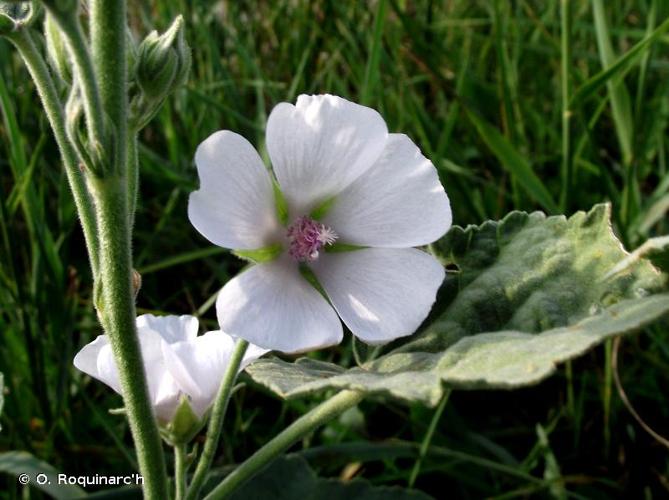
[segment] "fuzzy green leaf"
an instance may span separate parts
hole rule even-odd
[[[433,250],[446,264],[455,264],[459,271],[445,282],[441,290],[454,290],[433,316],[427,327],[403,345],[375,360],[348,370],[332,364],[303,358],[294,363],[273,359],[259,360],[246,370],[257,381],[285,398],[328,389],[350,389],[434,405],[440,400],[444,386],[465,389],[514,388],[537,383],[553,373],[557,364],[580,355],[609,337],[635,331],[669,313],[667,278],[641,256],[613,274],[615,267],[629,257],[610,227],[610,207],[600,204],[588,213],[579,212],[569,219],[562,216],[548,217],[541,213],[513,212],[500,222],[487,222],[480,226],[454,227],[444,238],[433,245]]]

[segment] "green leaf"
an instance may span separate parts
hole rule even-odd
[[[558,212],[557,205],[543,183],[535,173],[529,163],[497,129],[475,114],[468,111],[467,115],[484,141],[503,166],[523,187],[531,197],[545,209],[553,213]]]
[[[86,496],[86,492],[78,486],[69,484],[59,484],[58,477],[59,471],[49,464],[38,459],[30,453],[19,451],[12,451],[10,452],[0,453],[0,472],[4,472],[16,476],[18,481],[22,484],[26,484],[23,478],[28,477],[28,484],[41,490],[58,500],[63,499],[81,498]]]
[[[649,239],[643,244],[619,263],[609,272],[607,276],[614,276],[624,272],[637,263],[640,259],[645,258],[649,260],[659,269],[663,272],[669,272],[669,236],[663,236]]]
[[[231,500],[263,499],[284,500],[319,498],[325,500],[424,500],[432,498],[426,494],[415,490],[408,490],[397,487],[389,487],[375,486],[367,481],[360,479],[356,479],[346,482],[335,479],[318,478],[304,459],[298,456],[292,455],[277,459],[265,470],[240,488],[231,496]]]
[[[436,405],[442,396],[444,386],[463,389],[509,389],[538,383],[554,372],[557,364],[578,356],[610,337],[635,331],[667,314],[669,310],[666,275],[662,274],[645,259],[639,258],[614,275],[609,272],[628,256],[610,227],[610,206],[598,205],[588,213],[580,212],[568,219],[562,216],[547,217],[541,213],[513,212],[500,222],[487,222],[480,226],[454,227],[444,238],[433,245],[433,251],[446,263],[458,265],[459,273],[447,279],[442,289],[456,289],[433,314],[434,319],[426,328],[403,345],[371,362],[348,370],[333,364],[303,358],[294,363],[273,359],[259,360],[246,369],[254,380],[286,398],[331,389],[354,389],[377,395]]]

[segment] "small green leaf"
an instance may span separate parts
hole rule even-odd
[[[416,490],[408,490],[396,487],[375,486],[361,478],[345,482],[337,479],[318,478],[304,459],[295,455],[290,455],[276,460],[267,468],[253,479],[234,492],[230,498],[234,500],[262,499],[285,500],[321,498],[331,500],[425,500],[433,498],[424,493]]]
[[[242,259],[257,263],[269,262],[279,256],[283,250],[282,244],[274,244],[274,245],[252,250],[236,250],[231,253]]]
[[[15,451],[0,453],[0,472],[4,472],[17,477],[18,482],[38,488],[58,500],[64,499],[81,498],[86,496],[86,492],[78,486],[69,484],[63,484],[58,481],[59,471],[49,464],[38,459],[28,452]]]
[[[447,301],[433,315],[434,320],[421,332],[396,349],[359,367],[348,369],[329,363],[303,358],[294,363],[273,359],[261,359],[246,369],[253,379],[286,398],[330,389],[350,389],[433,405],[439,403],[444,387],[467,389],[514,388],[538,383],[554,372],[557,364],[579,356],[609,337],[635,331],[669,313],[668,277],[640,256],[612,276],[609,272],[629,256],[611,230],[609,205],[598,205],[588,213],[579,212],[570,218],[513,212],[500,222],[489,221],[479,226],[455,227],[432,248],[444,262],[458,266],[457,277],[450,277],[443,286],[460,289],[455,293],[443,294]]]

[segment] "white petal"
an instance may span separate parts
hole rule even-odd
[[[307,96],[300,95],[295,106],[283,102],[273,109],[268,119],[266,133],[266,143],[276,177],[293,211],[293,217],[307,214],[315,206],[338,193],[371,167],[381,153],[388,135],[386,125],[382,117],[373,109],[352,103],[339,97],[328,95]]]
[[[190,315],[174,316],[176,315],[160,316],[155,316],[151,314],[146,314],[137,317],[136,322],[138,330],[145,328],[151,329],[159,334],[166,342],[171,343],[194,339],[197,335],[199,327],[199,323],[196,317]]]
[[[212,404],[218,391],[222,379],[230,361],[235,342],[233,338],[219,330],[208,332],[190,342],[181,342],[170,345],[164,344],[163,351],[168,369],[180,387],[191,399],[191,406],[198,416],[202,416]],[[266,352],[264,349],[260,355],[257,346],[250,345],[243,362],[242,367]],[[249,355],[256,357],[249,360]]]
[[[144,327],[138,334],[151,403],[158,417],[163,420],[169,420],[173,414],[177,404],[179,390],[171,376],[166,370],[163,360],[161,349],[161,337],[154,331]],[[107,335],[97,337],[95,341],[87,345],[75,356],[74,363],[75,367],[93,377],[105,383],[118,393],[122,394],[121,384],[117,367]]]
[[[376,163],[352,184],[338,195],[329,211],[322,221],[336,232],[342,242],[367,246],[403,248],[427,244],[441,237],[450,227],[452,218],[449,200],[432,163],[422,155],[419,149],[405,134],[390,134],[386,147]]]
[[[396,338],[412,334],[426,317],[435,301],[437,291],[445,275],[444,269],[435,258],[417,249],[391,249],[371,248],[356,251],[339,253],[323,253],[312,267],[320,282],[343,321],[357,337],[370,344],[384,343]]]
[[[174,380],[167,369],[162,352],[162,345],[166,342],[160,333],[148,328],[142,328],[138,330],[138,337],[140,344],[148,387],[152,405],[160,417],[169,419],[178,402],[179,389]]]
[[[74,359],[74,364],[77,369],[101,381],[106,384],[121,395],[121,387],[108,338],[106,335],[100,335],[92,342],[83,347],[77,354]]]
[[[343,333],[341,324],[335,312],[325,299],[300,274],[296,265],[284,258],[272,262],[254,266],[228,282],[220,292],[216,302],[218,320],[222,329],[233,336],[242,338],[265,349],[276,350],[288,353],[300,352],[337,344],[341,341]]]
[[[226,248],[239,249],[254,249],[267,246],[278,227],[271,177],[252,145],[240,135],[227,131],[218,131],[210,136],[198,147],[195,156],[200,182],[200,189],[190,194],[188,209],[188,215],[191,222],[200,233],[215,244]]]

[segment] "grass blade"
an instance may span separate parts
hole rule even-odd
[[[507,171],[513,176],[532,198],[550,213],[557,213],[559,209],[553,198],[545,186],[532,169],[529,163],[497,129],[471,111],[467,111],[467,115],[476,128],[481,137]]]

